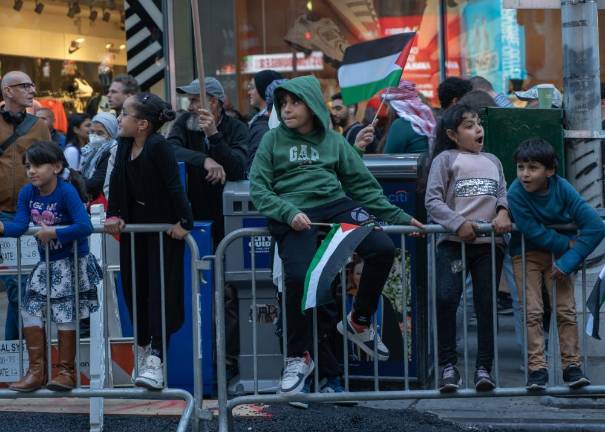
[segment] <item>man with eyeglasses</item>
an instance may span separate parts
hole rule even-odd
[[[24,152],[36,141],[50,141],[51,137],[46,123],[42,120],[33,115],[26,113],[26,109],[32,107],[36,90],[35,85],[27,74],[20,71],[10,71],[3,76],[0,85],[4,104],[0,110],[0,221],[5,222],[14,220],[17,199],[20,189],[28,182],[22,160]],[[0,277],[6,288],[9,301],[6,320],[5,335],[5,340],[13,340],[18,339],[18,299],[17,278],[13,276]],[[23,277],[22,282],[27,278]]]

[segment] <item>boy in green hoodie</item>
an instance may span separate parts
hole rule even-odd
[[[423,225],[389,202],[378,183],[365,166],[362,159],[343,137],[329,128],[329,112],[323,100],[318,79],[312,76],[303,76],[286,82],[276,88],[273,98],[281,125],[265,134],[258,148],[250,173],[251,195],[255,207],[269,219],[269,230],[277,243],[285,272],[287,331],[287,358],[281,381],[281,392],[287,394],[299,393],[314,367],[310,354],[310,314],[299,316],[306,272],[317,248],[318,228],[310,223],[318,222],[363,224],[373,222],[374,215],[391,224],[414,225],[422,229]],[[351,313],[347,317],[346,323],[340,322],[337,327],[341,335],[347,330],[349,339],[370,355],[374,354],[374,333],[370,322],[394,259],[394,246],[388,235],[375,229],[358,247],[357,252],[366,262]],[[373,141],[373,127],[369,126],[360,132],[357,139],[361,145]],[[376,334],[376,350],[379,361],[388,359],[389,351]]]

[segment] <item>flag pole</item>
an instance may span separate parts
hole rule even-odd
[[[332,227],[333,224],[329,223],[313,223],[313,222],[308,225],[322,227]]]
[[[205,86],[205,74],[203,56],[203,50],[200,23],[199,0],[191,0],[192,19],[194,35],[194,39],[196,62],[197,69],[200,87],[200,100],[202,108],[208,108],[207,104]]]
[[[380,112],[383,106],[386,99],[386,97],[389,93],[391,88],[390,86],[385,93],[385,94],[382,95],[382,100],[379,106],[371,123],[372,126],[375,126],[375,123]]]

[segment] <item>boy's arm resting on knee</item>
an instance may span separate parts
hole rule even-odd
[[[290,225],[294,217],[301,211],[293,205],[284,200],[275,193],[272,186],[274,174],[269,142],[263,138],[260,144],[251,167],[250,176],[250,192],[251,198],[256,209],[262,214],[267,217]]]
[[[566,197],[569,201],[568,207],[570,214],[578,228],[578,234],[574,242],[570,242],[568,237],[568,250],[554,263],[564,274],[569,274],[577,269],[581,264],[600,243],[605,236],[605,225],[596,211],[580,196],[578,192],[565,182],[562,186],[566,193]]]
[[[385,195],[379,183],[369,171],[359,156],[353,148],[343,137],[343,143],[339,157],[338,169],[337,174],[343,188],[353,199],[361,204],[373,214],[383,220],[391,224],[406,225],[410,224],[412,217],[399,208],[390,203]]]
[[[457,233],[460,228],[467,221],[464,217],[450,208],[446,202],[447,190],[447,185],[449,181],[449,175],[448,170],[449,162],[447,159],[448,155],[443,153],[433,160],[428,177],[425,198],[425,206],[428,213],[433,221],[453,233]]]

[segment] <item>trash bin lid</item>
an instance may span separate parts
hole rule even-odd
[[[417,179],[419,174],[419,166],[423,163],[426,156],[424,153],[410,153],[408,154],[375,154],[365,155],[363,159],[366,166],[373,175],[378,179],[391,178],[396,178]]]

